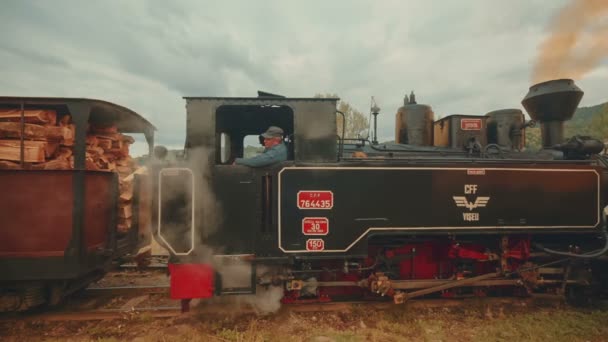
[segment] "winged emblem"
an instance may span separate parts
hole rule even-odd
[[[453,196],[453,198],[455,202],[458,207],[464,207],[470,210],[471,211],[476,208],[479,207],[485,207],[489,201],[490,197],[486,197],[480,196],[475,199],[475,202],[470,202],[463,196]]]

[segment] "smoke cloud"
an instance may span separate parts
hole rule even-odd
[[[558,13],[552,20],[550,24],[550,35],[542,44],[533,71],[533,84],[557,78],[564,78],[579,79],[592,70],[604,59],[608,56],[608,0],[573,0]]]
[[[239,258],[225,255],[224,247],[207,243],[208,237],[216,232],[221,224],[223,216],[230,214],[223,211],[223,207],[216,196],[211,182],[212,172],[211,168],[213,155],[213,151],[202,147],[188,149],[187,159],[172,165],[157,165],[153,167],[182,167],[191,169],[194,177],[195,199],[194,207],[182,202],[182,198],[190,198],[192,194],[177,181],[175,188],[168,187],[163,189],[162,197],[169,202],[176,201],[184,207],[173,207],[173,216],[178,219],[176,224],[166,224],[163,228],[163,236],[181,246],[190,246],[190,226],[184,226],[182,222],[190,222],[191,210],[194,210],[196,220],[195,229],[194,251],[184,259],[190,262],[210,264],[221,276],[222,288],[243,288],[251,286],[252,270],[252,264],[248,261]],[[280,309],[284,289],[280,286],[257,286],[256,295],[239,295],[231,298],[235,311],[239,310],[241,305],[249,305],[257,314],[267,314],[275,312]],[[262,266],[258,266],[258,275],[274,271]],[[192,306],[215,301],[210,299],[194,302]],[[184,252],[190,247],[186,247],[179,251]],[[164,243],[159,241],[163,247],[167,248]]]

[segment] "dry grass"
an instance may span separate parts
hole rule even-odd
[[[168,319],[156,319],[144,314],[121,320],[94,322],[24,322],[0,323],[0,335],[3,341],[136,341],[316,341],[495,341],[608,341],[608,311],[576,309],[568,307],[489,306],[481,303],[455,308],[413,309],[407,306],[397,306],[384,310],[371,310],[362,306],[358,306],[347,312],[315,313],[283,313],[264,317],[249,315],[215,316],[196,314]]]

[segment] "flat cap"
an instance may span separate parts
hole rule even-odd
[[[262,134],[261,135],[265,138],[269,138],[282,137],[284,132],[281,128],[275,126],[271,126]]]

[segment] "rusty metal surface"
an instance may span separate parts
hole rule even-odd
[[[0,216],[2,223],[0,234],[0,258],[26,258],[63,256],[72,238],[73,229],[73,177],[79,171],[57,170],[59,171],[1,170],[0,175],[0,187],[5,195],[0,196]],[[106,241],[111,217],[110,212],[115,209],[111,196],[112,189],[111,185],[113,173],[85,172],[85,200],[88,204],[85,208],[84,222],[85,242],[88,250],[102,246]]]
[[[35,257],[62,256],[69,243],[72,233],[72,209],[73,197],[71,172],[37,172],[18,170],[0,171],[0,188],[3,194],[0,198],[0,218],[2,225],[0,232],[0,257]]]
[[[109,172],[103,173],[86,172],[85,177],[85,194],[84,219],[84,237],[87,250],[91,251],[97,248],[104,247],[108,239],[109,229],[116,227],[112,220],[113,214],[116,210],[116,199],[112,196],[117,194],[116,184],[111,180],[115,175]]]

